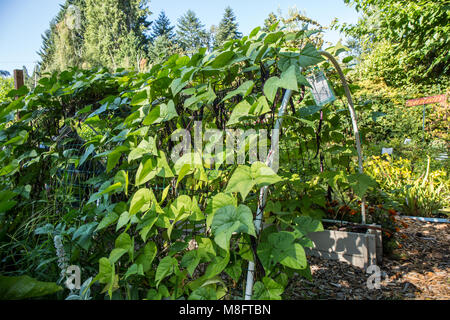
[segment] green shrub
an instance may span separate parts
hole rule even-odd
[[[431,171],[430,168],[431,159],[429,157],[425,170],[418,170],[414,168],[413,164],[410,160],[404,159],[393,160],[388,156],[384,158],[374,156],[364,164],[367,174],[373,177],[379,184],[381,189],[403,215],[414,216],[437,216],[440,210],[449,205],[450,197],[450,186],[448,172],[442,169]]]

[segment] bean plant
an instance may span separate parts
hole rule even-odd
[[[375,184],[369,177],[356,171],[356,154],[348,111],[342,102],[317,107],[309,92],[306,76],[325,63],[319,52],[309,39],[316,31],[276,31],[274,26],[268,33],[257,28],[241,39],[229,41],[213,52],[202,49],[190,56],[174,56],[144,72],[72,69],[43,76],[32,92],[25,87],[8,93],[15,101],[0,106],[0,234],[2,266],[0,272],[6,276],[20,276],[28,273],[50,282],[58,282],[59,275],[53,242],[54,237],[58,236],[71,264],[80,266],[83,279],[93,278],[84,288],[95,299],[242,299],[248,263],[253,260],[256,266],[253,299],[281,299],[284,289],[295,274],[311,278],[305,249],[312,246],[308,233],[323,230],[321,222],[327,203],[336,197],[348,203],[358,201]],[[258,148],[270,148],[271,133],[286,89],[294,92],[283,119],[279,152],[279,168],[268,167],[265,157],[250,161],[252,140],[258,140]],[[215,145],[215,138],[228,142],[227,129],[242,130],[255,129],[248,137],[237,143],[245,161],[238,164],[227,161],[229,151],[207,158],[202,151]],[[204,137],[199,145],[192,147],[172,138],[184,129],[194,138],[198,128],[203,132],[213,128],[223,134],[211,139]],[[18,238],[36,242],[45,252],[40,261],[33,261],[12,243]],[[264,212],[263,230],[258,234],[254,222],[258,208]],[[259,200],[259,190],[269,186],[268,201],[265,208]],[[21,267],[27,264],[40,267],[25,272]],[[261,132],[267,132],[267,139],[263,140]],[[58,298],[68,297],[60,291]],[[179,157],[173,160],[174,149]],[[87,294],[80,291],[78,298]]]

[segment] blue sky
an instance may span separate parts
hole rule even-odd
[[[261,25],[271,11],[275,12],[280,8],[283,13],[287,13],[288,9],[295,6],[309,17],[326,26],[337,16],[341,22],[353,23],[357,21],[358,15],[354,9],[346,6],[342,0],[217,0],[150,0],[150,8],[153,13],[149,20],[156,19],[160,11],[164,9],[172,24],[176,24],[178,18],[189,9],[194,10],[208,30],[211,25],[218,25],[221,19],[226,6],[231,6],[236,14],[240,30],[244,35],[249,33],[254,27]],[[30,73],[39,57],[36,52],[41,48],[41,36],[48,27],[50,20],[59,12],[59,4],[63,4],[65,0],[0,0],[0,70],[12,71],[25,65]],[[328,31],[325,35],[325,40],[335,43],[343,36],[336,32]]]

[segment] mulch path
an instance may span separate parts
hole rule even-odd
[[[400,243],[400,247],[389,257],[384,256],[380,267],[382,275],[379,289],[369,289],[367,285],[369,274],[365,274],[363,270],[352,266],[346,263],[312,257],[307,257],[310,263],[313,281],[298,277],[291,282],[286,291],[284,298],[293,300],[314,299],[365,300],[450,300],[450,224],[427,223],[404,218],[400,218],[409,226],[395,235],[396,240]]]

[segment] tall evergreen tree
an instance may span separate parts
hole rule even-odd
[[[53,55],[54,51],[53,31],[55,27],[54,21],[53,19],[50,23],[50,28],[45,31],[43,35],[41,35],[42,40],[42,44],[40,50],[37,52],[40,57],[39,65],[42,70],[48,69],[47,68],[51,62],[51,59]]]
[[[150,12],[147,6],[147,0],[123,0],[119,1],[115,0],[104,0],[100,2],[95,0],[86,0],[86,26],[84,47],[86,58],[91,66],[103,66],[113,68],[125,67],[124,68],[136,67],[140,60],[144,55],[146,40],[145,31],[149,25],[146,18]]]
[[[50,23],[50,28],[42,35],[43,43],[41,49],[38,53],[42,59],[39,64],[41,71],[63,70],[73,66],[81,66],[82,61],[83,33],[83,16],[85,5],[85,0],[67,0],[61,7],[57,15]]]
[[[171,26],[171,23],[169,19],[166,15],[164,11],[161,11],[159,15],[157,20],[153,23],[152,30],[152,32],[150,36],[152,40],[154,40],[161,36],[165,36],[168,40],[172,40],[175,36],[174,31],[173,33],[174,26]]]
[[[208,35],[204,28],[205,27],[200,20],[192,10],[188,10],[178,21],[177,41],[180,46],[187,54],[191,54],[199,48],[204,46],[208,46]]]
[[[64,70],[70,67],[104,66],[110,68],[124,67],[128,68],[135,67],[145,55],[149,41],[146,32],[151,23],[146,20],[150,12],[148,8],[148,0],[106,0],[102,1],[90,0],[66,0],[57,15],[50,23],[50,27],[42,37],[43,41],[41,49],[38,53],[41,58],[39,69],[43,72],[57,70]]]
[[[218,27],[215,25],[211,25],[210,29],[208,33],[209,37],[208,42],[209,44],[208,49],[214,49],[216,42],[218,31]]]
[[[238,24],[236,21],[236,17],[231,7],[227,7],[225,10],[224,15],[218,27],[217,32],[215,39],[215,47],[221,46],[225,41],[232,39],[238,39],[242,37],[242,34],[238,30]]]
[[[149,8],[149,4],[150,0],[116,0],[119,4],[119,8],[127,15],[126,22],[127,28],[135,33],[138,41],[138,46],[144,48],[149,44],[149,40],[146,34],[151,26],[152,22],[146,19],[152,14]]]
[[[63,70],[67,69],[69,67],[81,67],[83,62],[83,27],[82,23],[83,19],[84,1],[77,1],[77,5],[70,5],[65,9],[64,18],[56,26],[56,31],[54,40],[55,48],[55,52],[53,60],[54,69]]]
[[[182,53],[180,48],[175,40],[175,34],[173,30],[176,26],[172,26],[170,20],[166,15],[164,11],[161,11],[157,19],[154,23],[152,29],[151,37],[152,41],[151,45],[149,46],[148,55],[151,64],[161,63],[162,62],[172,55],[178,52]]]

